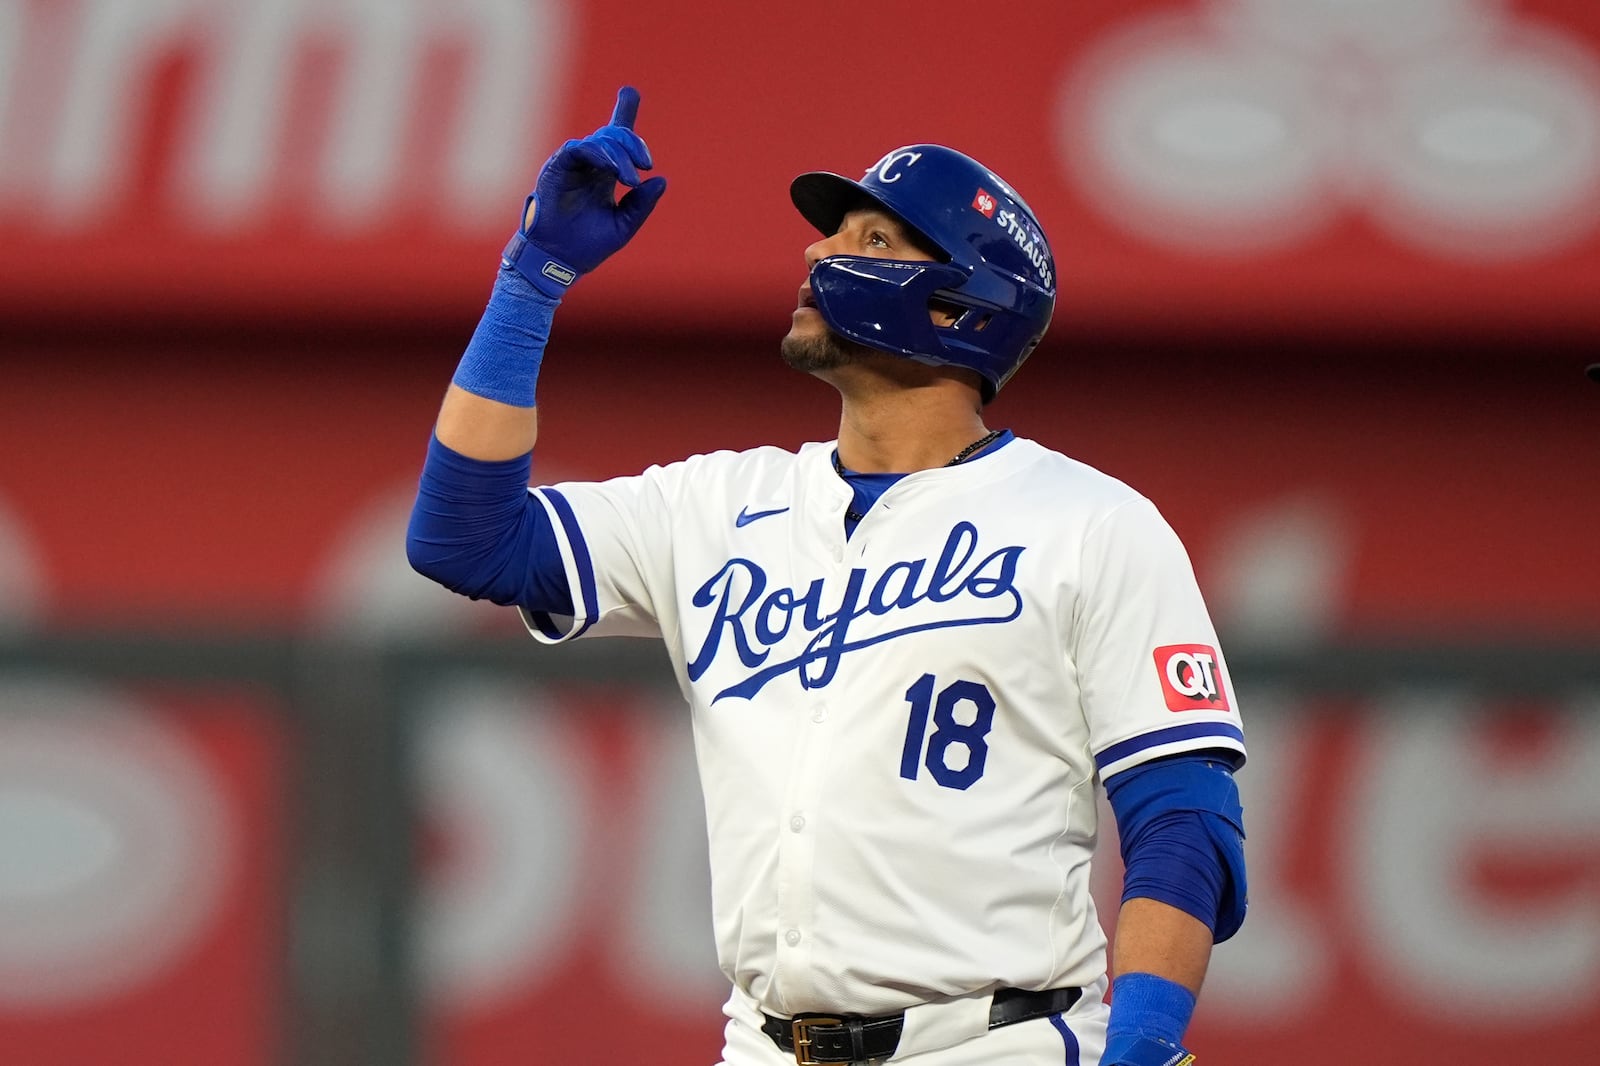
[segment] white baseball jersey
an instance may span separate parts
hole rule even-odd
[[[832,1010],[874,1015],[1005,985],[1029,989],[1093,985],[1106,971],[1105,943],[1089,893],[1089,862],[1097,831],[1095,780],[1160,755],[1212,747],[1245,752],[1235,696],[1185,550],[1153,504],[1119,481],[1023,438],[959,465],[909,474],[887,490],[847,540],[843,515],[853,493],[832,468],[833,443],[700,455],[628,478],[531,489],[554,519],[577,617],[524,614],[532,634],[551,644],[583,635],[662,636],[691,711],[708,818],[716,941],[722,971],[749,1000],[773,1015]]]

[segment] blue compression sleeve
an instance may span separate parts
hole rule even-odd
[[[473,394],[514,406],[535,407],[536,381],[558,301],[537,289],[513,269],[500,269],[490,299],[459,364],[452,383]]]
[[[527,491],[532,455],[496,462],[472,459],[450,449],[435,438],[431,439],[407,533],[407,553],[413,569],[458,593],[504,605],[518,605],[556,615],[573,615],[573,603],[554,529],[545,508]]]
[[[1117,820],[1125,869],[1123,899],[1152,898],[1187,912],[1210,928],[1217,943],[1233,935],[1243,922],[1248,895],[1243,848],[1242,807],[1228,762],[1213,755],[1201,753],[1159,759],[1121,772],[1106,782],[1108,797]]]

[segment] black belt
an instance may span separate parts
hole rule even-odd
[[[789,1019],[764,1014],[761,1029],[783,1051],[793,1053],[799,1066],[829,1063],[850,1063],[889,1057],[895,1051],[904,1026],[904,1014],[870,1017],[805,1013]],[[989,1019],[990,1029],[1069,1010],[1081,997],[1081,988],[1067,988],[1039,991],[1004,988],[994,994]]]

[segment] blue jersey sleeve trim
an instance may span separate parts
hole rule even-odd
[[[552,643],[559,642],[565,634],[563,629],[554,621],[554,615],[550,612],[541,610],[528,609],[524,611],[525,616],[538,631],[544,637]]]
[[[1095,756],[1096,767],[1104,773],[1106,768],[1144,751],[1173,743],[1217,738],[1231,740],[1242,750],[1244,743],[1243,730],[1225,723],[1205,722],[1159,729],[1112,745]]]
[[[598,618],[599,611],[595,577],[591,555],[570,503],[560,492],[552,488],[543,488],[541,493],[549,501],[557,516],[568,539],[579,580],[579,588],[577,628],[567,638],[572,639],[582,635]]]

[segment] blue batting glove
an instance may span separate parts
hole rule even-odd
[[[610,122],[588,137],[566,141],[544,164],[524,208],[523,223],[502,254],[501,269],[516,271],[543,294],[558,300],[578,277],[590,271],[628,242],[650,214],[666,188],[665,177],[641,178],[639,171],[653,168],[648,147],[633,129],[640,98],[634,87],[622,87]],[[618,183],[630,189],[618,202],[614,195]]]
[[[1110,1036],[1101,1059],[1102,1066],[1191,1066],[1196,1058],[1181,1046],[1163,1038],[1147,1036],[1136,1033],[1126,1033]]]

